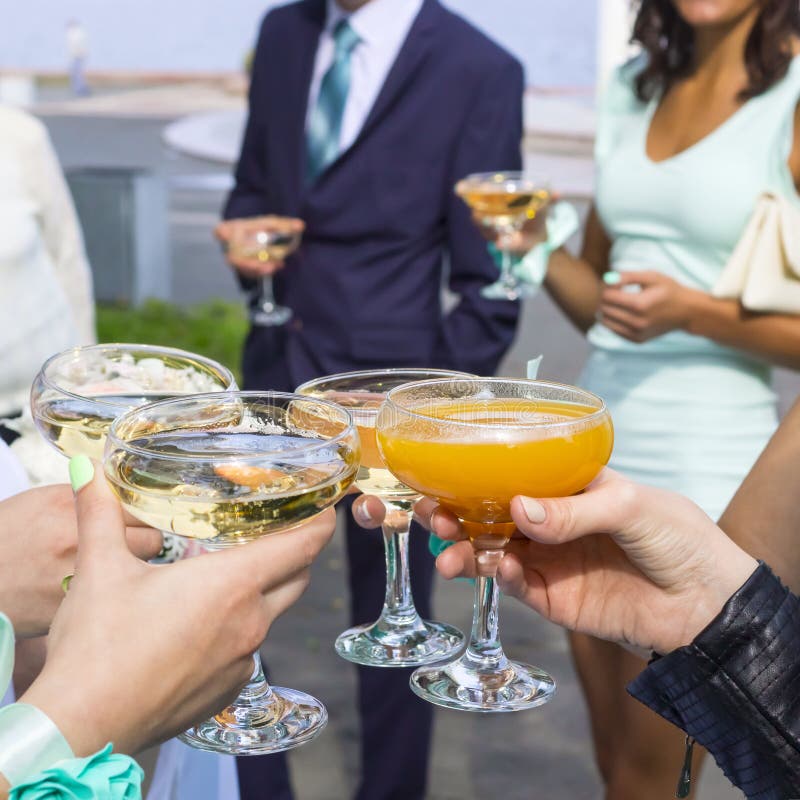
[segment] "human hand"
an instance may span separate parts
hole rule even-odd
[[[283,258],[276,258],[268,260],[262,260],[247,253],[253,248],[250,238],[261,231],[283,233],[290,235],[302,235],[306,225],[301,219],[268,215],[256,217],[226,220],[219,223],[214,230],[214,235],[222,244],[228,262],[246,277],[255,279],[273,274],[284,266]],[[294,247],[286,250],[285,256],[289,254]]]
[[[0,502],[0,609],[8,615],[19,639],[45,635],[64,596],[61,584],[64,577],[74,572],[77,547],[77,522],[72,490],[67,484],[42,487],[26,491]],[[162,535],[126,514],[124,518],[125,532],[132,553],[143,560],[155,557],[162,547]]]
[[[118,752],[133,753],[172,736],[215,713],[234,700],[253,668],[252,654],[263,641],[272,622],[301,596],[308,582],[310,564],[332,535],[335,515],[331,509],[290,532],[268,536],[251,544],[167,565],[152,565],[136,560],[126,545],[122,512],[98,468],[93,479],[77,492],[78,554],[75,577],[51,627],[48,655],[44,670],[21,700],[39,707],[53,720],[78,756],[86,756],[111,741]]]
[[[552,622],[580,632],[664,653],[691,642],[712,620],[757,567],[757,562],[727,537],[697,506],[679,495],[628,482],[608,468],[581,494],[565,498],[536,500],[516,496],[510,510],[519,530],[509,543],[498,570],[497,581],[503,593],[514,596]],[[436,567],[445,578],[475,575],[475,557],[468,541],[459,541],[438,557]],[[427,498],[416,505],[415,511],[419,519],[444,539],[464,539],[458,521]]]
[[[611,285],[603,284],[599,309],[602,324],[630,341],[641,343],[673,330],[686,328],[690,319],[693,298],[698,292],[660,273],[652,271],[628,271],[614,274],[620,279]],[[629,286],[640,286],[640,291],[624,290]]]
[[[523,255],[529,252],[534,246],[547,239],[546,223],[548,206],[544,205],[532,219],[526,219],[520,229],[510,233],[498,231],[492,224],[492,220],[479,212],[473,211],[472,220],[484,238],[493,243],[500,249],[504,249],[515,255]]]

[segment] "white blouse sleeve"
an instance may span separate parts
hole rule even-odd
[[[65,178],[46,130],[42,125],[30,148],[33,191],[39,208],[39,220],[45,245],[55,267],[57,278],[67,297],[73,312],[81,343],[88,344],[96,341],[94,304],[91,273],[84,246],[80,225]]]

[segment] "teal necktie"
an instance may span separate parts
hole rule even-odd
[[[350,64],[352,51],[361,40],[346,19],[342,19],[335,27],[333,35],[335,46],[334,61],[323,77],[315,107],[311,115],[307,135],[307,177],[309,182],[313,182],[339,155],[339,144],[342,121],[350,84]]]

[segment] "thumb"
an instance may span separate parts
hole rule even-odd
[[[228,221],[220,221],[215,228],[213,233],[216,239],[222,242],[225,242],[231,238],[233,226],[232,223]]]
[[[639,285],[644,287],[657,283],[661,276],[655,272],[649,270],[645,271],[626,271],[617,273],[620,279],[614,284],[616,288],[628,285]]]
[[[527,537],[543,544],[560,544],[598,533],[619,533],[631,519],[636,519],[635,506],[638,501],[638,494],[635,485],[623,479],[610,469],[604,469],[597,478],[583,493],[569,497],[544,499],[540,500],[527,497],[514,497],[511,506],[512,517],[518,528]]]
[[[125,536],[126,527],[121,506],[113,494],[97,464],[84,455],[79,455],[72,458],[69,463],[69,472],[70,480],[75,496],[78,533],[78,546],[77,565],[89,563],[100,557],[106,563],[110,554],[123,553],[130,555]]]

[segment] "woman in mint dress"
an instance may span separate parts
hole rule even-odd
[[[587,335],[593,348],[579,383],[605,398],[613,415],[616,437],[612,466],[634,480],[686,494],[717,519],[777,426],[776,400],[770,385],[771,365],[800,366],[800,315],[746,314],[735,301],[715,299],[710,293],[752,214],[757,197],[766,190],[797,200],[800,171],[800,6],[795,0],[642,0],[633,36],[646,51],[614,74],[598,113],[596,204],[589,217],[581,259],[559,250],[551,257],[545,285],[555,301]],[[587,636],[572,635],[573,653],[590,708],[597,759],[609,799],[635,800],[672,797],[683,756],[683,735],[628,698],[623,686],[643,669],[643,661],[619,647]]]

